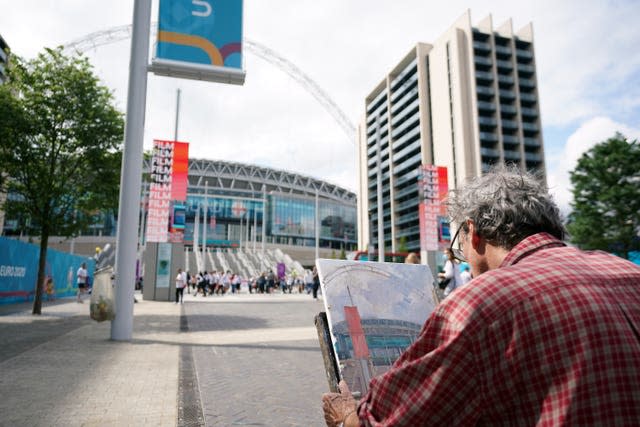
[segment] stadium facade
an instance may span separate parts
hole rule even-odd
[[[188,246],[194,244],[196,217],[199,224],[205,223],[207,227],[198,229],[198,245],[205,239],[209,247],[250,247],[263,243],[293,246],[316,247],[316,213],[318,220],[318,230],[319,246],[323,248],[354,250],[356,246],[356,196],[353,192],[318,179],[291,172],[232,162],[198,159],[189,159],[187,198],[184,207],[184,243]],[[145,160],[144,170],[149,171],[149,162]]]
[[[252,165],[217,160],[189,159],[187,199],[177,216],[184,227],[184,243],[187,248],[194,245],[196,216],[199,220],[198,241],[200,248],[204,237],[208,248],[227,248],[262,249],[262,241],[269,248],[281,247],[305,264],[311,264],[314,260],[316,241],[316,210],[318,215],[318,238],[320,254],[326,257],[341,250],[350,251],[356,249],[356,195],[351,191],[318,179],[291,172]],[[57,249],[69,251],[74,244],[76,253],[93,255],[96,247],[115,242],[117,222],[114,212],[95,212],[95,223],[74,239],[50,238],[50,245]],[[8,218],[4,225],[3,234],[9,236],[27,235],[34,230],[24,227],[29,223],[23,218]],[[148,198],[148,184],[143,183],[143,196],[141,204],[141,227],[140,242],[144,244],[145,202]],[[142,172],[147,175],[150,170],[150,159],[145,159]],[[202,226],[206,211],[206,231]]]

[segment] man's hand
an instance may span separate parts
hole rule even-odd
[[[327,393],[323,394],[322,398],[325,421],[328,427],[338,427],[342,422],[346,426],[354,425],[354,426],[358,425],[356,410],[357,408],[357,403],[353,397],[345,381],[343,379],[339,384],[340,393]],[[348,418],[350,422],[346,422]]]

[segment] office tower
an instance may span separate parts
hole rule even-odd
[[[6,80],[6,69],[8,65],[9,59],[9,47],[1,35],[0,36],[0,84],[3,84]],[[5,214],[4,210],[0,209],[0,235],[2,234],[4,223]],[[6,199],[7,195],[4,191],[0,190],[0,207]],[[4,174],[1,171],[0,174]]]
[[[447,166],[449,189],[455,188],[468,178],[480,175],[496,163],[512,163],[523,169],[539,171],[544,175],[544,157],[539,108],[532,24],[513,32],[511,20],[494,29],[491,15],[473,27],[469,10],[433,44],[417,43],[366,97],[364,117],[358,128],[359,165],[358,232],[359,248],[372,244],[376,250],[380,247],[378,236],[382,236],[384,252],[396,252],[400,249],[420,251],[418,178],[421,165]],[[440,240],[444,245],[448,237],[448,224],[442,224]]]
[[[9,54],[10,50],[8,45],[2,36],[0,34],[0,84],[4,83],[6,79],[6,69],[8,65],[9,61]]]

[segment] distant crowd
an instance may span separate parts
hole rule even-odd
[[[277,292],[286,293],[303,293],[312,294],[314,287],[314,273],[310,270],[305,270],[301,276],[294,268],[290,274],[278,275],[272,271],[264,271],[257,276],[248,279],[229,271],[209,271],[199,272],[194,275],[186,271],[187,294],[193,292],[194,296],[200,295],[204,297],[214,295],[220,295],[240,293],[242,288],[248,288],[248,293],[255,293],[268,294]]]

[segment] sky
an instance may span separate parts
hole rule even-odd
[[[468,9],[475,25],[491,14],[495,29],[511,18],[515,32],[532,21],[548,183],[562,211],[567,215],[571,198],[569,175],[581,153],[618,131],[630,138],[640,140],[640,27],[636,22],[640,12],[640,2],[632,0],[506,0],[448,1],[406,0],[398,1],[362,0],[244,0],[244,37],[272,50],[299,68],[327,93],[355,126],[364,115],[364,99],[416,42],[433,43]],[[269,167],[319,178],[353,191],[357,188],[356,149],[355,138],[349,136],[307,90],[277,67],[248,51],[244,53],[245,85],[237,86],[148,75],[144,147],[151,148],[153,139],[174,139],[177,90],[181,90],[178,140],[190,142],[190,157],[230,161]],[[31,59],[45,48],[68,44],[97,32],[132,24],[133,0],[43,0],[27,2],[0,0],[0,32],[15,54]],[[125,39],[84,51],[102,82],[113,91],[117,108],[125,112],[131,40]],[[152,22],[157,21],[158,0],[153,0]]]

